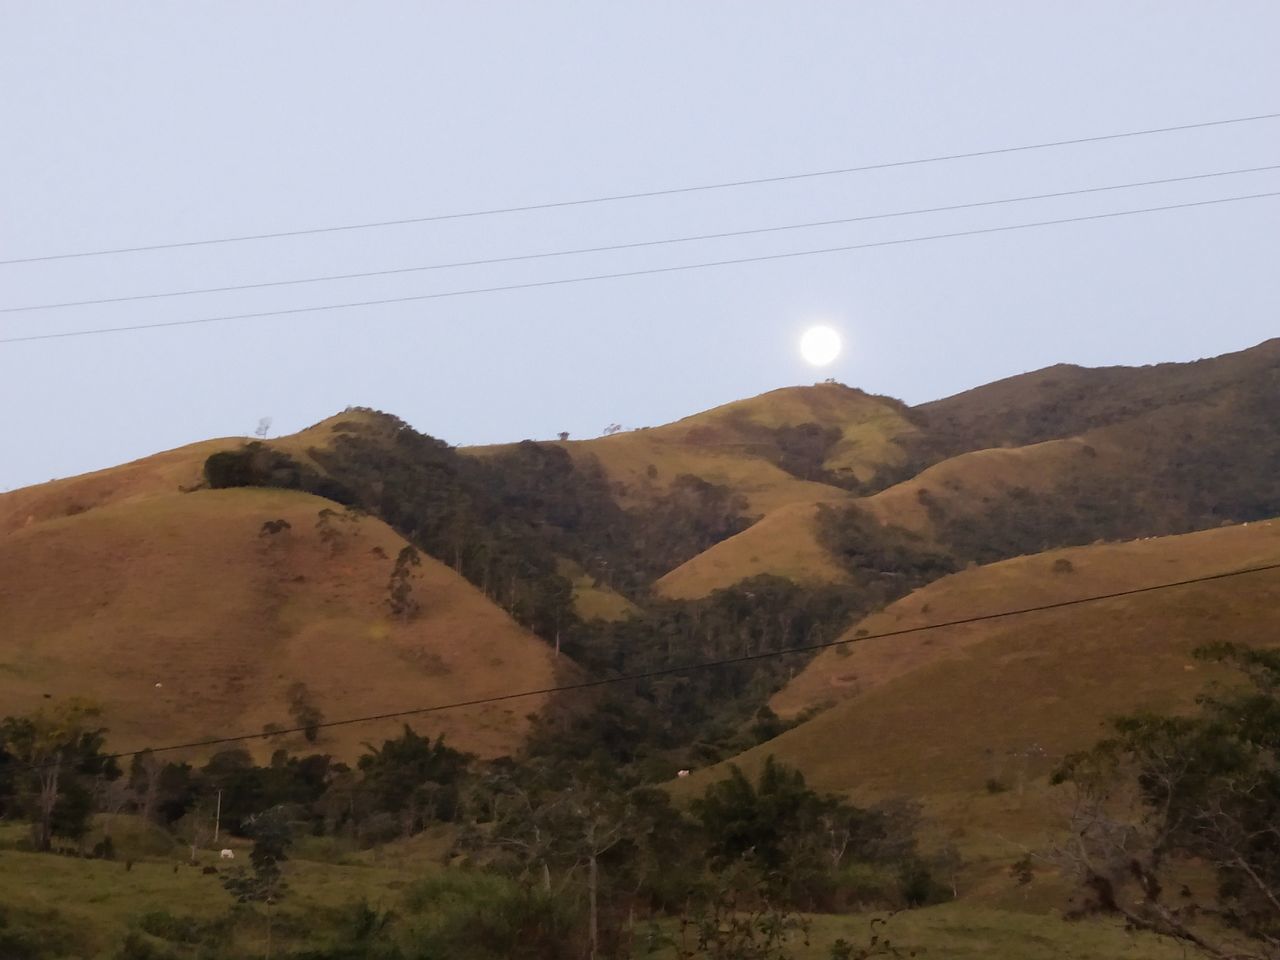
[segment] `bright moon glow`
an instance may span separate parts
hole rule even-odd
[[[830,327],[818,326],[808,329],[802,336],[800,342],[800,351],[804,359],[813,366],[824,366],[829,364],[839,356],[842,345],[840,335]]]

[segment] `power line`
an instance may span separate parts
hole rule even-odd
[[[1005,232],[1051,226],[1102,220],[1280,196],[1280,191],[1261,193],[1010,225],[781,253],[575,277],[473,288],[407,296],[228,315],[88,329],[0,338],[0,344],[7,344],[199,325],[229,321],[255,319],[414,302],[508,291],[522,290],[696,270],[717,267],[774,261],[819,255]]]
[[[739,230],[518,255],[312,277],[63,302],[0,308],[0,314],[141,301],[177,297],[389,276],[437,270],[498,264],[605,252],[609,252],[839,225],[1059,198],[1150,186],[1163,185],[1277,170],[1280,164],[1270,165],[1077,189],[875,214]]]
[[[0,266],[250,241],[254,241],[452,220],[571,207],[801,180],[1060,147],[1094,143],[1280,118],[1280,113],[1264,114],[1044,142],[798,173],[549,202],[368,222],[226,237],[161,243],[0,260]]]
[[[209,747],[305,732],[309,730],[333,728],[506,702],[518,699],[586,690],[614,684],[648,680],[689,672],[755,662],[800,653],[811,653],[834,647],[842,647],[871,640],[884,639],[1071,607],[1238,577],[1258,573],[1280,570],[1279,562],[1214,574],[1003,611],[853,637],[734,657],[661,668],[617,677],[609,677],[403,710],[323,722],[260,733],[229,736],[122,752],[106,755],[104,759],[125,759],[146,752],[156,753]],[[30,765],[37,769],[45,765]]]

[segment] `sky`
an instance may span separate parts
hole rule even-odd
[[[0,3],[0,260],[441,215],[811,172],[1280,112],[1280,3],[1258,2],[797,2],[413,2]],[[6,409],[0,490],[97,469],[208,437],[249,434],[267,416],[274,434],[292,432],[354,404],[384,409],[451,443],[475,444],[655,425],[734,399],[827,377],[916,403],[1058,362],[1098,365],[1183,361],[1246,348],[1280,332],[1279,197],[1135,216],[701,269],[120,333],[0,344],[0,398]],[[1112,141],[631,200],[272,239],[0,265],[0,338],[185,320],[514,285],[885,241],[1280,190],[1280,171],[708,241],[311,284],[38,311],[14,307],[486,259],[834,219],[1280,164],[1280,120],[1264,120]],[[829,368],[806,366],[796,344],[814,323],[838,329],[846,350]]]

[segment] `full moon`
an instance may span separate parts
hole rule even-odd
[[[842,346],[840,335],[832,328],[825,326],[815,326],[805,331],[800,340],[800,351],[803,358],[812,366],[827,366],[839,356]]]

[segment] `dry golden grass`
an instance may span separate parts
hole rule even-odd
[[[695,599],[753,576],[770,574],[808,585],[844,582],[849,577],[829,551],[818,542],[816,527],[816,516],[819,504],[811,502],[784,505],[772,511],[745,531],[715,545],[657,580],[653,588],[661,596],[674,599]],[[832,503],[851,502],[829,499],[820,502]]]
[[[839,427],[842,434],[824,462],[828,469],[850,468],[860,480],[869,479],[880,466],[901,464],[905,456],[900,444],[918,431],[905,417],[901,408],[891,401],[836,383],[822,383],[807,387],[787,387],[718,407],[648,431],[666,441],[700,446],[711,445],[724,450],[750,452],[760,440],[752,434],[752,427],[774,429],[808,423]]]
[[[106,505],[179,492],[179,488],[191,489],[203,484],[203,463],[212,453],[233,448],[245,441],[239,439],[225,438],[196,443],[118,466],[82,475],[28,487],[0,495],[0,536],[45,520],[74,515]]]
[[[747,497],[749,513],[763,515],[783,505],[843,496],[843,491],[826,484],[798,479],[769,460],[776,452],[764,431],[811,422],[841,428],[842,434],[824,465],[831,470],[847,469],[860,479],[867,479],[883,466],[900,464],[906,458],[901,443],[917,431],[894,402],[837,384],[824,384],[786,388],[719,407],[662,426],[628,431],[597,439],[565,442],[564,447],[576,458],[596,458],[611,481],[622,485],[621,501],[627,506],[641,506],[663,491],[681,474],[692,474],[712,483],[724,485]],[[466,452],[478,455],[506,448],[502,446],[469,448]]]
[[[1023,447],[985,449],[962,454],[940,462],[909,479],[858,501],[858,505],[880,520],[930,537],[934,534],[933,525],[921,497],[922,491],[943,509],[959,513],[972,512],[990,500],[1019,487],[1034,491],[1051,488],[1074,462],[1086,456],[1086,441],[1077,438],[1043,442]],[[1090,464],[1099,469],[1102,456],[1095,446]]]
[[[211,454],[237,448],[248,442],[248,438],[227,437],[198,442],[99,471],[31,486],[0,495],[0,536],[45,520],[74,515],[103,506],[201,488],[205,482],[203,471],[204,462]],[[317,466],[307,451],[328,446],[336,426],[370,419],[365,411],[350,411],[326,419],[295,434],[271,439],[268,444],[311,466]]]
[[[746,769],[756,769],[770,753],[800,768],[816,788],[868,799],[900,794],[924,799],[938,835],[972,855],[1016,857],[1021,844],[1041,842],[1058,827],[1057,802],[1044,779],[1064,754],[1088,746],[1105,734],[1108,718],[1138,709],[1188,710],[1207,683],[1230,675],[1191,656],[1196,647],[1219,639],[1271,645],[1280,640],[1280,574],[1269,572],[912,635],[852,644],[843,658],[836,650],[825,652],[773,700],[780,713],[793,714],[808,705],[835,700],[834,707],[734,760]],[[1167,538],[1060,550],[967,570],[924,587],[854,628],[876,632],[1172,581],[1280,561],[1280,520]],[[679,783],[678,793],[695,792],[721,771],[713,767]],[[992,777],[1013,788],[1007,793],[988,794],[985,784]],[[1059,559],[1071,561],[1072,572],[1054,572]]]
[[[572,582],[574,611],[584,620],[617,621],[637,612],[639,608],[624,596],[585,572],[579,564],[563,559],[558,563],[558,572]]]
[[[0,540],[0,672],[6,712],[26,712],[52,697],[84,695],[103,704],[112,747],[120,749],[260,731],[268,722],[290,726],[285,691],[295,680],[306,683],[327,719],[398,710],[551,684],[556,672],[550,651],[450,569],[424,556],[412,589],[422,612],[409,622],[391,618],[386,602],[390,573],[403,539],[372,517],[335,522],[339,535],[333,545],[323,542],[316,527],[320,511],[336,505],[296,491],[237,489],[128,499],[69,517],[32,524]],[[507,753],[517,745],[540,698],[425,716],[412,721],[420,730],[445,732],[456,746],[484,754]],[[318,747],[349,759],[363,742],[394,734],[398,721],[326,730]],[[280,518],[292,525],[287,532],[261,537],[262,523]],[[280,745],[302,748],[299,737],[258,745],[260,754]]]
[[[848,640],[862,634],[902,629],[1017,607],[1031,606],[1199,576],[1280,559],[1280,520],[1221,528],[1187,535],[1063,549],[979,567],[938,580],[861,621],[843,635]],[[816,703],[859,695],[919,668],[968,656],[969,648],[1009,631],[1037,628],[1045,613],[890,638],[873,639],[825,651],[772,700],[772,706],[783,715],[792,715]],[[1171,591],[1112,602],[1133,604],[1173,602],[1177,595]],[[1051,616],[1088,616],[1089,606],[1059,612]],[[1223,590],[1248,590],[1248,582],[1226,581]],[[1064,561],[1072,566],[1071,573],[1054,572],[1054,565]]]

